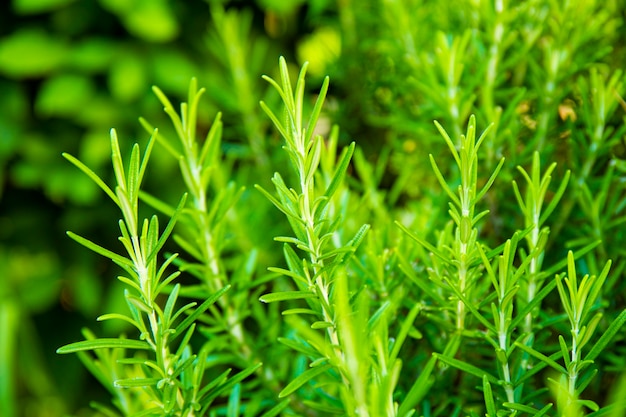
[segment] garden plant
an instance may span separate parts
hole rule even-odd
[[[419,0],[295,1],[288,7],[268,0],[246,4],[207,1],[205,14],[211,22],[204,48],[211,61],[190,65],[198,74],[168,69],[174,84],[156,84],[137,109],[137,129],[113,127],[108,136],[89,132],[90,153],[83,146],[62,149],[63,177],[71,179],[57,197],[78,204],[64,222],[69,230],[62,245],[73,254],[94,252],[82,265],[96,269],[104,284],[72,289],[73,298],[100,296],[79,326],[72,321],[52,349],[59,363],[81,363],[98,387],[69,402],[61,413],[80,416],[357,416],[382,417],[437,416],[626,416],[626,79],[626,3],[622,1],[476,1],[440,2]],[[10,340],[18,337],[18,306],[11,297],[15,283],[1,294],[0,360],[6,365],[20,354]],[[57,415],[18,405],[11,364],[0,373],[0,415]],[[152,35],[123,6],[104,1],[130,32],[144,36],[172,36],[163,27]],[[8,41],[0,45],[0,67],[7,71]],[[134,54],[128,52],[111,65],[127,66]],[[164,16],[176,15],[164,6]]]

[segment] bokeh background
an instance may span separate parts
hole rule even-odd
[[[516,164],[528,163],[532,147],[547,137],[559,139],[544,146],[544,160],[559,160],[558,174],[577,164],[562,147],[582,146],[570,133],[582,100],[576,87],[592,65],[607,77],[626,63],[626,1],[585,2],[582,10],[558,1],[526,1],[506,19],[507,32],[499,48],[500,69],[489,88],[499,92],[491,98],[482,94],[493,26],[493,2],[470,1],[227,0],[13,0],[0,3],[0,417],[90,415],[88,400],[108,397],[74,356],[57,356],[57,347],[80,338],[80,328],[94,325],[95,316],[120,308],[119,288],[109,264],[67,238],[64,231],[73,230],[110,248],[116,244],[115,209],[96,187],[60,155],[69,151],[106,178],[109,170],[109,129],[116,128],[125,147],[136,141],[144,145],[149,136],[137,121],[140,115],[159,127],[169,124],[150,87],[157,84],[176,104],[185,98],[191,76],[207,89],[201,106],[200,129],[206,131],[218,111],[224,112],[224,151],[235,168],[238,184],[268,183],[280,143],[258,105],[259,100],[276,101],[261,74],[276,75],[278,57],[283,55],[294,69],[308,60],[312,93],[327,73],[331,75],[331,88],[324,118],[341,126],[342,143],[357,138],[364,160],[379,161],[379,184],[352,184],[356,188],[381,187],[388,191],[385,202],[417,222],[430,211],[411,211],[427,193],[432,204],[437,186],[426,155],[446,151],[431,120],[438,119],[453,134],[461,133],[470,113],[477,114],[480,130],[495,118],[506,122],[507,130],[497,130],[485,163],[492,166],[503,153],[512,161],[502,175],[510,182]],[[165,197],[179,195],[181,184],[170,180],[178,167],[159,149],[145,187]],[[265,248],[276,234],[270,208],[260,205],[250,214],[268,218],[247,237],[261,252],[262,265],[273,265],[281,255]],[[606,239],[602,258],[613,257],[620,277],[624,264],[624,233],[612,230],[611,222],[592,230]],[[601,179],[610,158],[625,172],[626,145],[615,140],[599,154],[589,177],[593,192],[593,176]],[[500,201],[501,235],[513,228],[505,215],[516,206],[511,194]],[[442,63],[453,51],[462,69],[449,77]],[[623,111],[615,104],[606,126],[623,126]],[[624,208],[620,198],[606,218],[621,220]],[[559,243],[579,239],[586,229],[570,230]],[[116,334],[115,323],[98,326],[100,334]],[[625,185],[616,177],[613,191],[622,197]],[[617,294],[623,294],[624,284],[616,278],[612,284]],[[561,220],[589,223],[583,215]],[[550,59],[559,56],[556,70]],[[431,219],[431,231],[439,226]]]

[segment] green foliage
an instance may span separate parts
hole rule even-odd
[[[624,228],[626,156],[624,1],[439,2],[426,0],[200,2],[17,0],[3,6],[0,40],[0,163],[2,175],[0,218],[0,415],[5,416],[350,416],[618,416],[624,414],[626,257]],[[101,137],[112,126],[109,142]]]

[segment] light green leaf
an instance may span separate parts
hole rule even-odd
[[[223,393],[228,391],[235,385],[239,383],[252,374],[258,370],[262,365],[262,363],[257,363],[259,364],[253,365],[234,375],[225,383],[223,384],[209,395],[207,398],[201,401],[206,404],[210,404],[213,400]]]
[[[164,325],[165,326],[169,327],[172,316],[173,309],[177,300],[180,288],[180,284],[176,284],[169,295],[164,309],[163,311]]]
[[[304,139],[304,143],[309,143],[315,129],[323,104],[325,100],[329,85],[329,78],[327,75],[324,79],[323,83],[310,116],[308,123],[306,127],[306,136]]]
[[[545,406],[540,410],[536,410],[535,408],[521,404],[517,403],[504,402],[502,405],[503,407],[511,409],[521,411],[519,412],[527,413],[534,417],[537,417],[545,415],[549,411],[554,404],[550,403]]]
[[[343,150],[338,164],[332,179],[325,192],[324,195],[328,199],[317,206],[316,213],[316,218],[326,205],[328,200],[332,197],[342,183],[346,173],[355,149],[355,142],[351,142],[349,146]]]
[[[440,184],[451,200],[456,206],[461,207],[461,203],[458,196],[454,194],[450,187],[449,187],[434,158],[431,153],[429,156],[432,167],[436,177]]]
[[[148,133],[152,134],[156,132],[156,138],[159,144],[163,146],[167,152],[171,154],[175,160],[179,160],[181,158],[181,154],[171,145],[170,140],[161,133],[145,119],[140,117],[139,120],[140,123]]]
[[[95,320],[99,321],[103,321],[115,319],[121,320],[129,323],[135,327],[141,330],[141,328],[136,321],[129,317],[118,313],[108,313],[110,314],[105,314],[100,316]]]
[[[471,204],[473,204],[481,200],[493,184],[502,167],[506,158],[502,157],[499,162],[492,174],[485,185],[483,187],[476,196]]]
[[[108,348],[136,349],[143,350],[147,350],[151,349],[149,344],[147,342],[134,340],[115,338],[102,338],[100,339],[88,340],[69,344],[57,349],[56,353],[63,354],[72,353],[81,351]]]
[[[455,294],[465,305],[466,308],[488,329],[493,333],[497,333],[497,331],[492,323],[489,322],[480,312],[473,303],[471,303],[461,291],[457,287],[455,283],[451,282],[449,278],[445,277],[444,280],[449,286],[449,287]]]
[[[285,315],[301,314],[314,315],[318,316],[321,314],[311,309],[299,308],[294,308],[292,309],[285,310],[280,314]]]
[[[285,291],[283,292],[270,293],[260,296],[259,300],[265,303],[269,303],[273,302],[298,299],[316,298],[317,296],[314,292],[296,291]]]
[[[394,362],[398,356],[401,348],[410,330],[413,326],[413,324],[422,307],[421,304],[415,304],[411,309],[404,320],[395,341],[393,343],[391,352],[389,356],[389,362]]]
[[[414,240],[430,252],[432,253],[445,263],[447,264],[451,263],[449,257],[442,253],[430,243],[418,236],[414,234],[410,231],[403,225],[397,221],[394,223],[412,239]]]
[[[488,380],[487,376],[483,376],[483,393],[486,407],[487,411],[487,417],[497,417],[497,411],[492,392],[491,386]]]
[[[626,321],[626,308],[615,318],[607,330],[603,332],[600,338],[593,346],[588,353],[584,359],[586,361],[593,361],[601,354],[605,347],[609,344],[612,339],[619,331]]]
[[[63,153],[62,156],[64,157],[82,171],[104,191],[115,204],[119,206],[119,202],[117,196],[105,182],[94,172],[79,160],[73,156],[67,153]]]
[[[178,336],[182,334],[182,332],[195,322],[197,318],[201,315],[212,305],[225,293],[232,287],[228,285],[223,288],[219,290],[201,304],[198,308],[177,326],[172,336],[172,340]]]
[[[306,383],[312,379],[325,372],[332,368],[331,364],[324,365],[308,369],[296,378],[285,387],[279,394],[279,398],[283,398],[289,395],[297,390]]]
[[[147,264],[151,261],[162,248],[165,244],[170,235],[173,230],[178,218],[184,207],[188,193],[184,193],[178,205],[167,224],[166,227],[157,242],[150,252],[146,260]]]
[[[552,280],[547,283],[524,308],[511,322],[509,328],[516,328],[519,324],[523,320],[537,307],[546,296],[552,292],[554,288],[557,284],[557,280]]]
[[[261,192],[273,205],[286,215],[298,222],[302,222],[302,220],[297,213],[293,212],[291,208],[285,205],[259,185],[255,184],[255,188]]]
[[[89,240],[78,235],[70,231],[66,232],[68,236],[77,242],[91,250],[105,257],[110,259],[119,264],[128,266],[133,267],[132,261],[98,245]]]
[[[549,357],[540,352],[539,352],[532,348],[521,343],[516,341],[514,345],[523,350],[551,367],[556,370],[561,374],[566,375],[567,371],[565,368]]]
[[[308,281],[302,276],[292,271],[282,268],[273,267],[269,267],[268,269],[269,271],[278,273],[287,276],[291,277],[295,282],[305,285],[308,285]]]
[[[262,109],[267,115],[271,120],[283,138],[287,139],[288,137],[287,131],[285,129],[283,125],[279,120],[271,109],[262,101],[261,100],[260,105]],[[273,79],[271,82],[273,83]]]
[[[280,337],[276,340],[281,343],[285,345],[298,352],[302,353],[311,358],[318,356],[318,353],[314,349],[307,345],[303,342]]]
[[[127,379],[120,379],[113,382],[115,387],[123,388],[146,387],[155,386],[162,378],[129,378]]]
[[[323,329],[327,328],[334,327],[333,323],[332,323],[325,321],[316,321],[311,324],[311,328],[314,329]]]

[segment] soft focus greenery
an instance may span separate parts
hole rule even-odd
[[[626,0],[586,1],[275,0],[223,1],[109,0],[12,0],[0,4],[0,316],[0,416],[172,415],[283,416],[427,416],[476,415],[625,416],[626,378],[625,296],[626,238]]]

